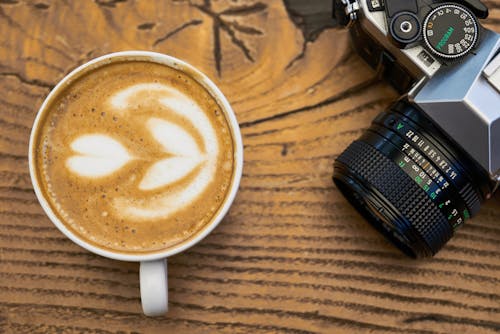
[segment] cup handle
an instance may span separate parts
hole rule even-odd
[[[167,266],[167,259],[160,259],[162,260],[150,261],[145,261],[140,263],[140,287],[142,307],[144,314],[148,316],[157,316],[164,315],[168,310],[168,289]]]

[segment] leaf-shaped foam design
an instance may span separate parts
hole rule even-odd
[[[197,144],[192,136],[182,128],[179,126],[163,119],[155,118],[150,118],[147,123],[147,125],[153,136],[164,148],[166,152],[177,156],[192,157],[198,157],[202,154],[199,149]]]
[[[194,157],[179,157],[179,156],[161,160],[149,168],[139,185],[139,189],[144,190],[152,190],[175,182],[181,179],[190,173],[194,168],[198,166],[200,162],[200,158]]]
[[[125,165],[131,158],[126,149],[118,142],[109,136],[100,134],[87,134],[79,137],[71,143],[71,149],[80,154],[68,158],[66,162],[67,167],[73,172],[81,176],[94,178],[106,176],[116,171]]]
[[[111,106],[116,110],[125,110],[129,107],[135,103],[131,97],[138,93],[142,93],[165,92],[169,92],[173,91],[175,93],[177,90],[159,83],[144,83],[131,86],[124,89],[112,96],[110,100]]]
[[[204,111],[194,100],[175,88],[160,83],[141,83],[126,88],[112,96],[109,101],[110,105],[116,112],[125,113],[134,112],[138,100],[149,99],[157,99],[160,105],[170,113],[173,112],[187,121],[188,127],[182,128],[167,121],[169,114],[165,113],[165,117],[151,119],[145,124],[151,132],[154,138],[163,145],[166,152],[174,156],[155,163],[147,172],[139,187],[143,189],[155,189],[157,185],[165,185],[181,178],[198,166],[199,170],[191,181],[173,193],[170,190],[145,199],[131,201],[128,197],[118,197],[113,200],[113,210],[123,217],[146,220],[169,216],[193,202],[208,186],[213,179],[216,169],[219,152],[218,140],[213,126]],[[201,139],[200,146],[186,129],[194,130]],[[141,99],[134,99],[135,94],[141,94]]]

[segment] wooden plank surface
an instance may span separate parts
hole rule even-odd
[[[349,49],[347,32],[333,27],[322,9],[328,1],[287,1],[287,6],[279,0],[183,0],[157,1],[107,0],[0,0],[0,333],[408,333],[498,333],[500,329],[500,193],[483,208],[480,215],[460,230],[452,241],[433,260],[413,261],[403,256],[362,220],[330,182],[334,158],[367,127],[375,115],[398,96],[387,84],[373,80],[374,73]],[[46,218],[33,193],[28,174],[27,148],[31,126],[40,104],[56,82],[77,65],[105,53],[130,49],[154,50],[184,59],[204,71],[217,83],[233,105],[242,128],[245,147],[245,166],[240,192],[227,218],[213,233],[194,248],[169,260],[170,312],[165,318],[146,318],[141,314],[138,284],[138,264],[113,261],[89,253],[67,240]],[[500,0],[486,1],[491,9],[488,27],[500,31]]]

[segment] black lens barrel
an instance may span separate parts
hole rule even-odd
[[[455,144],[445,136],[441,130],[415,106],[406,100],[400,100],[387,111],[380,114],[374,121],[372,125],[358,140],[354,142],[339,156],[334,165],[334,182],[355,208],[373,225],[405,253],[413,257],[425,257],[434,255],[453,235],[454,231],[468,219],[477,213],[486,196],[491,190],[488,174]]]

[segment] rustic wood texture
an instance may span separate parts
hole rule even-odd
[[[0,333],[418,333],[499,333],[500,327],[500,193],[483,207],[481,214],[459,231],[453,240],[434,258],[415,262],[403,256],[362,220],[331,183],[333,159],[368,126],[375,115],[398,96],[387,84],[374,80],[374,73],[349,49],[347,32],[334,27],[322,11],[325,1],[287,0],[288,8],[279,0],[176,0],[164,1],[100,0],[92,1],[0,0]],[[146,318],[141,313],[138,284],[138,264],[110,260],[91,254],[66,239],[45,216],[34,195],[28,173],[27,147],[31,126],[39,106],[52,87],[75,66],[104,53],[131,49],[154,50],[184,59],[207,73],[220,87],[234,107],[242,129],[245,147],[245,167],[240,192],[228,216],[210,236],[188,251],[169,260],[170,310],[166,317]],[[486,1],[492,10],[487,26],[500,31],[500,0]]]

